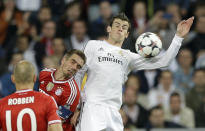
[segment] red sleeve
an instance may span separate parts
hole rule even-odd
[[[44,77],[42,77],[46,74],[45,73],[44,71],[41,71],[39,75],[39,81],[41,82],[42,81]]]
[[[47,105],[47,110],[48,108],[47,112],[47,116],[48,124],[51,125],[49,124],[61,123],[61,119],[59,117],[57,113],[57,108],[58,110],[57,105],[54,99],[55,98],[50,97],[49,96],[50,100]]]

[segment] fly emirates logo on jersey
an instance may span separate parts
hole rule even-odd
[[[120,60],[116,58],[115,57],[115,56],[110,53],[107,53],[107,56],[99,56],[98,59],[99,62],[107,62],[105,61],[116,63],[122,65],[123,65],[123,62]]]

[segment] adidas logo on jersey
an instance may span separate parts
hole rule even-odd
[[[99,51],[104,51],[104,49],[102,47],[97,50]]]

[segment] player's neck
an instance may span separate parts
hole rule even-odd
[[[22,84],[17,84],[16,82],[15,87],[16,85],[16,91],[23,90],[32,89],[33,91],[34,83]]]
[[[56,80],[66,80],[70,78],[68,77],[66,77],[64,76],[62,71],[60,67],[59,70],[58,68],[54,74],[55,81]]]
[[[121,42],[116,41],[111,38],[108,38],[106,41],[110,44],[114,46],[120,47],[121,48],[123,41]]]

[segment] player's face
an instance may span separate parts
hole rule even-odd
[[[69,78],[73,76],[77,71],[81,69],[84,63],[84,61],[81,57],[76,54],[72,54],[74,55],[71,55],[68,59],[64,58],[63,59],[61,67],[62,67],[63,73],[66,78]]]
[[[115,19],[113,22],[112,27],[108,26],[107,30],[109,34],[109,37],[112,39],[116,42],[120,42],[124,41],[125,38],[127,38],[129,33],[128,34],[129,23],[126,21],[124,21],[120,19]]]

